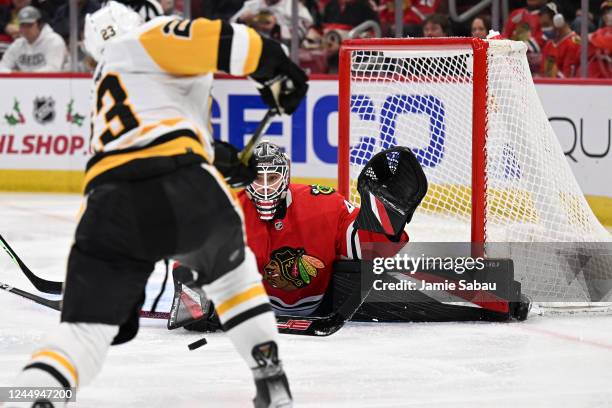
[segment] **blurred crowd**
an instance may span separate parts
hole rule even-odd
[[[458,22],[449,17],[449,0],[403,0],[402,27],[395,27],[396,15],[395,0],[300,0],[297,6],[297,18],[293,19],[292,0],[191,0],[189,4],[183,3],[188,0],[122,0],[147,19],[160,15],[181,15],[187,5],[192,18],[203,17],[247,24],[262,34],[290,45],[292,36],[296,35],[300,46],[298,56],[301,65],[311,73],[336,73],[338,68],[338,49],[343,39],[382,36],[427,37],[468,36],[486,38],[491,29],[491,8],[485,9],[470,21]],[[589,0],[588,38],[580,38],[582,20],[578,1],[564,0],[509,0],[510,12],[497,38],[505,38],[525,42],[528,50],[528,61],[534,76],[554,78],[568,78],[580,76],[580,48],[585,40],[588,45],[588,76],[592,78],[612,78],[612,0]],[[68,70],[71,66],[67,46],[70,35],[69,2],[60,0],[0,0],[0,54],[4,54],[0,62],[0,72],[54,72]],[[78,0],[78,39],[82,40],[83,17],[99,8],[102,0]],[[459,14],[470,10],[479,0],[456,1]],[[79,50],[77,70],[84,71],[91,69],[84,61],[84,55]]]

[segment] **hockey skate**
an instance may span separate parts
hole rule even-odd
[[[278,360],[277,347],[276,342],[268,342],[254,347],[252,354],[259,366],[254,368],[253,372],[257,393],[253,401],[255,408],[290,408],[293,406],[291,393],[289,387],[288,381],[282,367],[282,363]]]

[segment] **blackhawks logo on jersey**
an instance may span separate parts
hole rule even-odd
[[[312,279],[318,276],[318,270],[326,267],[320,259],[306,254],[303,248],[282,247],[272,252],[268,263],[264,268],[264,274],[263,279],[267,281],[272,287],[290,291],[305,287],[312,282]]]
[[[311,185],[310,186],[311,190],[311,194],[316,196],[320,194],[325,195],[329,195],[335,192],[334,188],[326,186],[319,184],[313,184]]]

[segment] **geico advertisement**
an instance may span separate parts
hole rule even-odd
[[[470,116],[471,112],[469,87],[460,85],[420,84],[409,93],[384,85],[361,84],[353,89],[351,124],[352,152],[361,154],[361,160],[367,160],[371,146],[391,146],[408,133],[414,149],[432,182],[439,180],[442,173],[451,174],[455,183],[465,184],[469,182],[470,146],[464,142],[471,138]],[[17,78],[1,77],[0,82],[2,93],[0,100],[0,167],[4,169],[49,169],[82,170],[88,157],[90,80],[85,78],[66,79],[46,78]],[[612,87],[603,85],[579,85],[537,84],[536,88],[568,161],[586,194],[612,196],[612,185],[596,174],[609,174],[612,170],[611,152]],[[292,159],[292,174],[299,177],[337,178],[338,85],[335,79],[311,81],[309,93],[300,108],[291,116],[276,117],[266,131],[265,138],[283,146]],[[257,127],[267,108],[260,99],[252,81],[237,79],[217,79],[213,85],[212,124],[214,136],[243,147]],[[521,167],[522,155],[507,148],[495,156],[495,160],[509,161]],[[533,107],[518,106],[509,116],[528,116]]]

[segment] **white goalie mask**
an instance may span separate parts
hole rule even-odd
[[[279,147],[269,142],[265,141],[260,143],[255,147],[253,155],[257,164],[258,177],[250,184],[246,188],[248,198],[252,200],[259,214],[260,219],[268,221],[273,219],[278,208],[284,203],[289,185],[290,173],[290,161],[286,154],[282,152]]]
[[[143,21],[140,15],[130,8],[122,4],[115,1],[111,1],[102,8],[92,14],[87,14],[85,18],[84,37],[83,44],[86,51],[93,59],[99,62],[103,55],[105,43],[128,32],[141,25]]]

